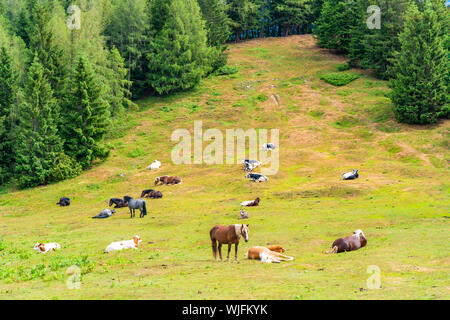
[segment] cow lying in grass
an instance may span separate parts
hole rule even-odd
[[[267,263],[279,263],[282,261],[291,261],[295,259],[292,257],[286,256],[280,253],[286,251],[280,246],[271,246],[267,248],[260,246],[250,248],[246,256],[249,259],[256,259],[262,262]]]
[[[247,201],[242,202],[241,205],[242,206],[251,207],[258,206],[260,202],[260,198],[258,196],[255,200]]]
[[[359,230],[354,231],[353,235],[346,237],[340,238],[334,241],[332,245],[332,249],[326,253],[338,253],[357,250],[361,248],[366,246],[367,242],[367,240],[364,235],[363,231],[358,229]]]
[[[244,159],[246,160],[243,160],[243,165],[244,171],[249,172],[253,171],[256,168],[262,165],[263,164],[259,161],[255,160]]]
[[[342,175],[342,179],[345,180],[354,180],[358,178],[359,177],[358,170],[354,169],[356,170],[351,171],[353,172],[348,172]]]
[[[160,176],[162,177],[157,177],[155,180],[155,185],[161,184],[162,185],[171,185],[180,184],[182,183],[182,179],[180,177],[176,176]]]
[[[139,245],[142,241],[140,237],[136,235],[131,240],[127,240],[115,242],[113,242],[107,246],[106,250],[105,248],[105,253],[108,253],[114,251],[118,251],[128,249],[138,249]]]
[[[61,247],[58,243],[41,243],[37,242],[33,249],[38,251],[42,253],[46,253],[50,251],[54,251],[62,248]]]
[[[155,160],[151,165],[147,167],[147,169],[152,170],[156,170],[160,168],[161,166],[161,162],[157,160]]]
[[[269,180],[268,177],[265,176],[261,174],[255,173],[247,173],[245,177],[249,179],[253,182],[267,182]]]

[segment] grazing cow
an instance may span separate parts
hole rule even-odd
[[[280,246],[273,246],[268,248],[259,246],[250,248],[246,256],[249,259],[256,259],[262,262],[267,263],[279,263],[282,261],[291,261],[295,259],[292,257],[286,256],[280,253],[286,251]]]
[[[261,174],[253,173],[247,173],[245,177],[249,179],[253,182],[267,182],[269,180],[268,177],[265,176]]]
[[[240,217],[237,219],[247,219],[249,218],[249,214],[242,209],[240,209]]]
[[[38,251],[41,253],[46,253],[50,251],[54,251],[61,248],[60,244],[56,243],[41,243],[37,242],[33,249]]]
[[[161,162],[157,160],[155,160],[151,165],[147,167],[147,169],[152,170],[156,170],[160,168],[161,166]]]
[[[142,241],[140,237],[136,235],[130,240],[126,240],[122,241],[114,242],[108,245],[104,252],[107,253],[114,251],[118,251],[126,249],[138,249],[139,245]]]
[[[66,197],[62,197],[62,199],[61,197],[58,203],[56,203],[56,204],[62,207],[69,206],[70,206],[70,199]]]
[[[338,253],[357,250],[361,248],[366,246],[367,242],[367,240],[364,235],[363,231],[358,229],[359,230],[354,231],[353,235],[346,237],[340,238],[334,241],[332,245],[332,249],[326,253]]]
[[[243,167],[245,172],[250,172],[254,170],[256,168],[262,165],[263,164],[259,161],[255,160],[244,159],[246,160],[243,160]]]
[[[135,216],[135,211],[136,209],[140,210],[140,218],[144,218],[147,215],[146,204],[145,200],[141,199],[136,200],[128,196],[125,196],[124,199],[128,204],[128,205],[130,212],[130,218],[136,217]]]
[[[259,206],[260,199],[259,197],[254,200],[250,201],[245,201],[241,203],[241,206],[252,207]]]
[[[275,150],[275,145],[272,143],[267,143],[263,145],[263,150],[267,151],[270,150]]]
[[[124,199],[116,198],[111,198],[109,202],[109,206],[111,207],[114,203],[115,207],[113,208],[119,208],[128,207],[128,203],[123,200]]]
[[[162,193],[160,191],[156,191],[152,189],[150,189],[142,191],[141,196],[141,198],[145,198],[145,197],[153,199],[158,199],[163,197]]]
[[[229,261],[229,258],[232,244],[235,244],[235,260],[238,261],[238,247],[241,236],[244,237],[245,242],[248,242],[249,225],[239,224],[235,224],[228,226],[220,226],[220,225],[213,227],[210,231],[210,238],[212,242],[212,249],[214,258],[217,262],[217,251],[219,252],[220,260],[222,260],[222,251],[221,253],[222,244],[228,244],[228,250],[227,261]]]
[[[102,212],[97,215],[91,218],[96,219],[103,219],[108,218],[113,214],[117,212],[115,210],[105,209]]]
[[[353,170],[353,172],[348,172],[342,175],[343,180],[353,180],[358,178],[359,177],[358,170]]]
[[[157,177],[155,180],[155,185],[158,185],[159,183],[162,185],[171,185],[180,184],[182,183],[182,179],[180,177],[176,176],[160,176],[162,177]]]

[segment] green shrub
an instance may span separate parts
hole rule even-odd
[[[236,74],[238,72],[238,68],[237,67],[233,67],[226,65],[216,71],[215,74],[217,76],[229,75]]]
[[[336,65],[336,69],[338,72],[342,72],[345,71],[350,70],[350,65],[348,63],[344,63],[342,64],[338,64]]]
[[[323,80],[328,83],[335,86],[344,86],[357,79],[361,76],[360,75],[352,73],[348,73],[338,72],[336,73],[331,73],[321,76],[321,80]]]
[[[54,162],[50,176],[50,182],[56,182],[75,177],[82,173],[82,168],[80,164],[72,158],[67,155],[61,152],[54,160]]]

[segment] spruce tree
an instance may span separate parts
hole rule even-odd
[[[370,4],[376,4],[381,9],[381,29],[366,30],[363,36],[361,45],[364,49],[364,54],[359,56],[360,60],[360,67],[374,69],[378,78],[389,79],[390,75],[389,71],[394,57],[394,52],[400,50],[399,35],[403,29],[404,16],[412,1],[410,0],[378,0],[373,3],[369,1],[366,7]],[[362,23],[365,24],[366,19],[363,19]]]
[[[211,53],[213,71],[220,68],[226,64],[226,56],[225,52],[227,48],[225,44],[229,37],[230,30],[229,25],[229,19],[226,13],[226,4],[221,0],[198,0],[199,5],[201,10],[202,16],[206,23],[205,27],[207,31],[208,45],[213,49]]]
[[[207,37],[197,0],[155,0],[151,4],[151,16],[153,21],[152,28],[152,38],[149,51],[147,58],[149,62],[148,66],[149,72],[147,78],[149,84],[158,94],[166,94],[173,91],[188,89],[194,87],[201,79],[206,74],[211,71],[210,49],[207,45]]]
[[[352,34],[352,29],[358,24],[358,16],[356,2],[345,0],[325,0],[323,4],[321,14],[316,23],[315,33],[318,38],[318,45],[325,48],[335,50],[339,52],[346,53],[349,51]]]
[[[128,70],[127,77],[128,90],[133,92],[135,96],[139,96],[145,88],[145,74],[147,70],[145,55],[148,45],[148,27],[147,23],[148,15],[147,8],[145,0],[114,0],[110,20],[105,32],[108,37],[108,42],[111,48],[116,46],[124,60],[125,65]]]
[[[230,31],[229,24],[229,19],[226,13],[226,7],[225,3],[221,0],[198,0],[202,15],[203,18],[206,22],[206,26],[208,41],[208,45],[215,47],[222,47],[224,43],[228,40]]]
[[[270,4],[272,9],[272,22],[279,25],[281,27],[285,28],[285,32],[284,36],[288,36],[291,30],[291,27],[296,27],[307,22],[307,17],[310,12],[311,8],[308,2],[310,0],[271,0]]]
[[[108,94],[110,98],[109,101],[111,117],[119,119],[124,116],[124,111],[131,107],[135,107],[135,104],[130,99],[132,93],[128,90],[131,86],[130,82],[127,78],[128,70],[125,66],[124,60],[117,49],[113,46],[108,57],[109,65],[107,78],[110,79],[108,88],[109,90]]]
[[[248,30],[253,27],[258,27],[259,22],[258,19],[258,12],[261,7],[261,0],[227,0],[228,8],[227,12],[231,21],[230,22],[231,29],[235,36],[235,42],[239,41],[240,39],[241,32],[245,32],[247,38],[248,34]]]
[[[13,71],[10,57],[5,47],[1,47],[0,50],[0,185],[9,181],[11,177],[14,162],[12,134],[11,116],[12,108],[15,98],[15,87]]]
[[[16,130],[15,154],[16,158],[15,172],[18,182],[20,188],[32,187],[50,182],[54,167],[54,161],[62,152],[62,143],[58,135],[56,121],[58,107],[48,80],[47,80],[43,66],[40,63],[36,54],[34,60],[28,72],[28,78],[24,90],[24,100],[19,107],[19,116],[20,122]]]
[[[107,157],[108,153],[104,146],[101,143],[107,131],[109,112],[109,105],[103,98],[101,94],[102,90],[88,61],[85,57],[79,56],[68,86],[68,97],[62,109],[61,118],[63,119],[62,136],[64,139],[64,149],[66,154],[81,164],[83,169],[88,169],[97,158],[103,159]]]
[[[394,104],[394,113],[399,121],[411,124],[423,124],[436,123],[439,117],[448,117],[448,84],[446,80],[448,72],[448,52],[443,45],[448,31],[444,33],[442,29],[444,25],[434,9],[430,0],[425,0],[423,11],[419,11],[416,5],[412,4],[406,15],[404,30],[399,37],[401,46],[401,50],[396,56],[391,83],[392,91],[392,100]]]
[[[44,68],[45,74],[50,84],[55,96],[58,100],[62,99],[64,92],[63,84],[67,72],[65,64],[63,62],[63,52],[55,45],[52,31],[50,27],[51,11],[50,3],[46,0],[31,2],[29,6],[33,5],[31,12],[31,19],[29,33],[29,45],[32,52],[36,52],[40,63]]]

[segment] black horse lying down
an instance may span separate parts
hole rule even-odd
[[[163,197],[162,193],[160,191],[156,191],[152,189],[147,189],[149,190],[143,190],[141,194],[141,198],[148,197],[146,198],[158,199]]]
[[[111,198],[109,202],[109,206],[111,207],[114,203],[115,207],[113,208],[119,208],[128,207],[128,203],[125,200],[117,198]]]
[[[66,197],[62,197],[62,199],[61,197],[58,203],[56,203],[56,204],[62,207],[69,206],[70,206],[70,199]]]

